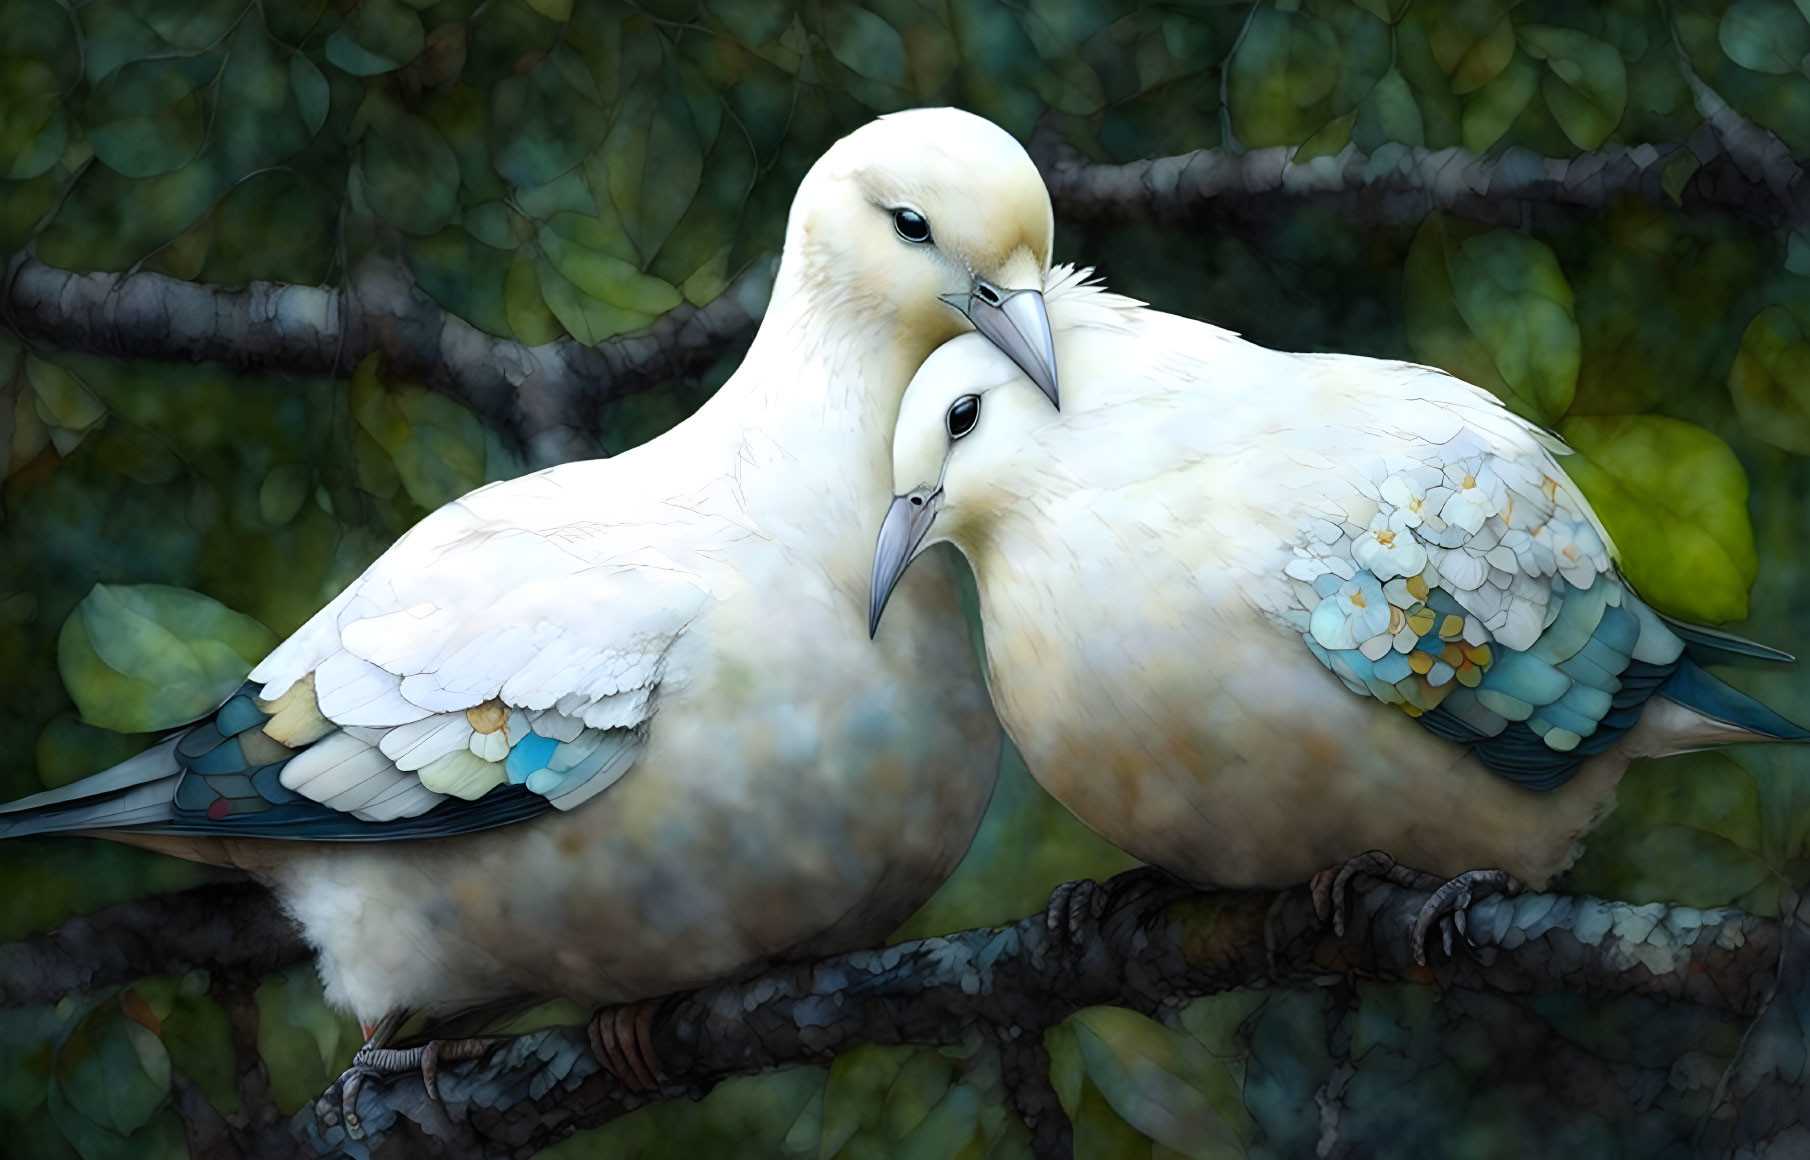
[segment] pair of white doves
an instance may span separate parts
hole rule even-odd
[[[1703,673],[1689,653],[1759,647],[1669,622],[1647,609],[1616,574],[1608,539],[1558,463],[1566,449],[1477,389],[1429,368],[1352,357],[1277,353],[1104,291],[1050,262],[1053,215],[1040,175],[1018,143],[988,121],[950,109],[882,117],[831,147],[798,189],[770,307],[744,364],[699,412],[645,447],[484,487],[432,513],[266,660],[218,712],[114,769],[0,809],[0,835],[84,831],[250,872],[272,885],[317,950],[328,997],[371,1028],[367,1062],[412,1012],[437,1017],[561,997],[617,1005],[697,986],[772,960],[876,943],[927,899],[964,853],[992,791],[1003,720],[1040,782],[1086,822],[1125,850],[1195,884],[1286,886],[1375,850],[1459,884],[1544,883],[1570,863],[1631,757],[1803,732]],[[984,684],[955,595],[949,552],[912,559],[945,538],[969,559],[979,585],[988,674]],[[626,1081],[649,1077],[634,1030],[611,1023],[604,1042]]]

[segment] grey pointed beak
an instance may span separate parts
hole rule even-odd
[[[882,524],[876,545],[870,594],[870,640],[877,632],[877,627],[890,595],[912,560],[934,521],[941,504],[941,489],[933,491],[920,490],[894,499]]]
[[[976,278],[968,295],[942,295],[943,300],[964,314],[978,331],[1015,362],[1055,405],[1060,408],[1056,363],[1052,333],[1043,296],[1038,290],[1030,289],[1002,292],[984,279]]]

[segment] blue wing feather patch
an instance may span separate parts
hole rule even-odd
[[[178,758],[187,759],[198,758],[210,752],[224,741],[224,737],[211,719],[197,723],[189,728],[178,741],[175,752]]]
[[[1434,587],[1421,602],[1397,603],[1390,620],[1390,649],[1372,660],[1357,648],[1335,647],[1335,630],[1370,611],[1364,598],[1376,584],[1370,573],[1359,570],[1351,581],[1316,579],[1315,592],[1323,591],[1318,630],[1304,634],[1314,655],[1354,690],[1402,707],[1438,736],[1472,747],[1489,770],[1528,788],[1543,790],[1561,786],[1586,759],[1605,751],[1637,724],[1647,700],[1658,694],[1761,736],[1795,740],[1810,739],[1807,732],[1705,673],[1684,654],[1685,648],[1717,657],[1781,655],[1709,629],[1671,632],[1667,622],[1641,604],[1612,574],[1597,575],[1587,590],[1554,576],[1551,619],[1537,640],[1521,652],[1492,641],[1474,648],[1460,639],[1469,615],[1450,594]]]
[[[531,775],[545,769],[559,743],[556,739],[530,732],[510,750],[504,764],[510,783],[520,784],[528,782]]]
[[[169,819],[136,828],[155,833],[240,836],[270,839],[333,841],[370,841],[449,836],[511,824],[554,808],[551,802],[519,785],[502,785],[472,802],[451,798],[420,815],[379,822],[368,822],[310,799],[281,784],[282,760],[250,769],[238,735],[259,727],[270,718],[255,707],[255,687],[247,685],[224,705],[215,718],[195,724],[178,740],[175,751],[180,770]],[[527,740],[545,740],[544,748],[549,756],[557,743],[531,735]]]
[[[269,718],[256,708],[253,697],[242,691],[229,700],[217,713],[214,722],[216,730],[224,736],[235,736],[252,728],[260,726]]]
[[[199,774],[217,774],[243,771],[247,768],[238,739],[234,737],[226,739],[199,756],[188,759],[185,764],[189,771]],[[182,752],[179,744],[178,753]]]

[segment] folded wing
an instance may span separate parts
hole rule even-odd
[[[433,513],[253,671],[246,685],[215,713],[122,768],[0,808],[0,834],[122,827],[149,832],[330,840],[377,840],[448,835],[508,824],[550,809],[570,809],[596,796],[632,768],[640,753],[672,646],[711,597],[699,562],[740,530],[684,509],[662,510],[662,519],[601,524],[572,517],[572,496],[551,472],[483,490]]]
[[[1617,573],[1606,535],[1561,466],[1563,444],[1450,378],[1418,368],[1393,366],[1394,381],[1362,429],[1314,429],[1306,435],[1329,486],[1319,512],[1299,523],[1286,571],[1295,594],[1289,614],[1312,653],[1353,692],[1397,706],[1439,735],[1471,746],[1492,771],[1533,789],[1552,789],[1635,725],[1648,698],[1667,689],[1690,663],[1682,633],[1640,601]]]

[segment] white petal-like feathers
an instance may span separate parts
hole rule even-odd
[[[598,791],[566,775],[588,764],[592,780],[612,781],[633,764],[670,646],[710,597],[703,551],[746,533],[742,529],[664,501],[647,505],[651,518],[596,524],[581,501],[593,492],[597,463],[573,463],[482,489],[428,517],[251,673],[272,699],[307,677],[320,715],[341,730],[298,755],[283,772],[283,784],[309,798],[373,821],[414,815],[450,797],[475,798],[508,779],[503,762],[523,739],[538,735],[534,760],[515,763],[516,776],[566,809]],[[500,705],[499,728],[473,728],[483,705]]]

